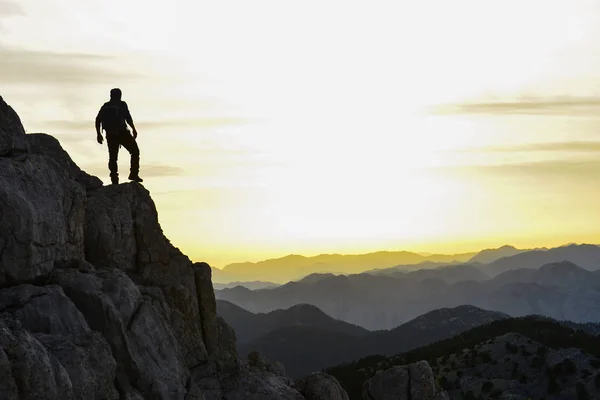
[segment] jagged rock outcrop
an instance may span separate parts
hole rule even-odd
[[[26,134],[17,113],[0,98],[0,398],[12,400],[34,399],[165,400],[305,399],[278,364],[261,359],[238,360],[234,332],[217,314],[210,267],[205,263],[193,263],[165,238],[159,224],[157,211],[148,191],[138,183],[104,186],[101,181],[79,169],[55,138],[44,134]]]
[[[438,389],[436,385],[432,368],[426,361],[418,361],[420,362],[402,366],[396,366],[382,371],[378,371],[376,375],[369,380],[365,382],[363,389],[363,398],[366,400],[445,400],[449,399],[447,393]]]
[[[22,161],[7,157],[0,157],[0,240],[0,286],[14,285],[25,282],[33,282],[48,275],[54,267],[55,259],[84,259],[84,233],[83,228],[86,193],[84,188],[64,174],[48,156],[37,154],[31,154]]]
[[[27,149],[25,135],[25,131],[18,115],[13,108],[8,105],[0,95],[0,157],[8,157],[17,155],[17,153],[25,153]]]

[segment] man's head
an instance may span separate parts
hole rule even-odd
[[[110,96],[111,100],[121,100],[122,94],[121,90],[118,88],[113,88],[110,92]]]

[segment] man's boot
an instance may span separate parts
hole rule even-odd
[[[139,182],[139,183],[143,182],[143,179],[139,177],[138,173],[133,173],[133,172],[129,175],[128,179],[132,181]]]
[[[119,179],[118,174],[111,174],[111,183],[114,185],[118,185],[119,183]]]

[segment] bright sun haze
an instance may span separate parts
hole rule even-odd
[[[382,250],[460,252],[509,243],[518,246],[549,246],[573,242],[598,242],[600,213],[600,2],[579,0],[476,0],[372,1],[207,1],[175,0],[168,2],[133,0],[0,0],[0,93],[19,113],[28,132],[44,132],[55,135],[80,167],[109,183],[107,149],[95,142],[94,117],[113,86],[121,88],[138,127],[142,177],[157,206],[163,231],[189,257],[219,267],[231,262],[251,261],[293,253],[309,255],[325,252],[355,253]],[[128,169],[128,153],[120,154],[120,171]]]

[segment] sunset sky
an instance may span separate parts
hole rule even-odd
[[[108,183],[108,150],[95,142],[94,117],[112,87],[120,87],[138,127],[142,177],[157,206],[162,227],[171,241],[195,261],[206,261],[219,268],[230,262],[252,261],[289,254],[356,253],[380,250],[459,252],[510,244],[521,247],[558,245],[570,242],[600,243],[600,1],[552,0],[291,1],[0,0],[0,95],[19,112],[27,132],[45,132],[56,136],[78,165]],[[127,177],[129,156],[123,149],[120,155],[121,177]]]

